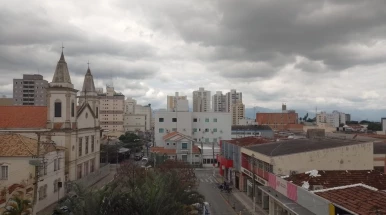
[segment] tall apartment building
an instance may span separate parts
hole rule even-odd
[[[23,105],[42,106],[47,106],[46,89],[48,86],[48,81],[43,79],[43,76],[38,74],[23,74],[23,79],[13,79],[13,101],[14,105]]]
[[[239,125],[242,123],[239,121],[245,118],[245,105],[243,103],[239,102],[238,103],[232,104],[231,107],[232,125]]]
[[[137,105],[137,103],[135,99],[131,98],[127,98],[125,102],[125,108],[123,118],[123,127],[125,132],[128,131],[147,131],[151,130],[151,123],[152,113],[151,106],[150,104],[145,106],[139,105]]]
[[[193,112],[210,112],[211,110],[210,105],[211,107],[211,92],[204,89],[205,88],[200,87],[198,91],[193,91]]]
[[[317,125],[321,125],[324,124],[328,126],[329,127],[339,127],[340,124],[346,124],[346,114],[335,110],[331,113],[322,112],[318,113],[316,119]]]
[[[226,95],[223,94],[222,91],[216,91],[216,94],[213,95],[212,100],[212,108],[213,112],[227,112],[226,109]]]
[[[237,92],[236,89],[231,89],[231,91],[227,93],[226,94],[226,108],[225,106],[226,112],[231,112],[231,105],[234,104],[238,103],[242,103],[242,92]]]
[[[101,128],[105,130],[112,131],[117,131],[124,132],[123,123],[123,116],[125,105],[125,96],[121,93],[115,91],[113,87],[109,86],[106,86],[106,91],[104,94],[103,89],[96,89],[100,103],[99,117],[100,123]]]
[[[175,92],[175,96],[167,96],[167,111],[173,112],[174,111],[183,111],[181,110],[187,111],[189,110],[187,96],[180,96],[178,92]]]

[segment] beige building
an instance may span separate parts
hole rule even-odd
[[[239,102],[239,103],[232,104],[231,107],[232,121],[232,125],[240,125],[243,123],[239,121],[245,118],[245,106],[244,104]]]
[[[206,90],[202,87],[200,87],[198,91],[193,91],[193,112],[210,112],[211,110],[211,92]]]
[[[124,116],[123,114],[124,119],[123,123],[124,131],[149,131],[151,128],[151,119],[152,115],[151,106],[150,104],[146,106],[138,105],[135,99],[129,98],[127,98],[125,102],[125,109]]]
[[[37,156],[38,141],[18,134],[3,134],[0,134],[0,190],[5,190],[8,192],[0,192],[0,214],[3,214],[4,208],[13,196],[17,196],[22,199],[29,200],[33,203],[33,214],[35,214],[48,206],[56,202],[60,198],[64,197],[65,191],[63,185],[59,183],[65,181],[65,148],[58,146],[53,142],[47,141],[42,141],[40,145],[40,155]],[[35,164],[40,166],[38,171],[39,175],[37,186],[35,186]],[[35,189],[37,195],[34,203]],[[45,158],[41,160],[32,157]]]
[[[100,109],[99,111],[101,128],[104,130],[113,131],[117,131],[124,132],[123,123],[123,117],[125,105],[125,99],[124,95],[115,91],[113,87],[107,85],[105,94],[103,91],[98,93],[98,97],[100,102]]]
[[[180,96],[178,92],[175,92],[175,96],[167,96],[167,111],[171,112],[176,111],[177,111],[178,106],[180,110],[181,107],[179,107],[183,104],[188,104],[187,96]]]

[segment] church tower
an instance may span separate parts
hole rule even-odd
[[[74,89],[70,76],[67,64],[64,57],[63,50],[62,51],[61,56],[57,64],[53,78],[47,89],[47,129],[70,129],[76,127],[76,95],[78,91]]]
[[[88,67],[84,80],[82,90],[79,97],[79,106],[86,104],[84,103],[88,103],[95,115],[95,118],[98,119],[99,117],[99,108],[100,104],[97,93],[95,89],[95,87],[93,77],[90,68]]]

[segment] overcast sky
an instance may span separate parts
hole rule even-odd
[[[88,59],[97,88],[113,83],[115,89],[126,96],[136,98],[141,105],[151,103],[154,108],[165,108],[166,96],[178,91],[190,98],[193,90],[203,87],[213,92],[234,89],[243,92],[243,100],[247,107],[259,106],[278,109],[283,101],[289,108],[324,109],[328,111],[347,108],[377,109],[386,108],[386,0],[338,0],[334,1],[308,0],[142,0],[23,1],[0,1],[0,93],[12,97],[12,78],[21,78],[23,73],[40,73],[50,82],[60,55],[62,41],[72,81],[77,89],[81,89]]]

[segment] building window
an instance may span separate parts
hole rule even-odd
[[[89,138],[87,135],[85,138],[85,154],[88,154],[88,150],[89,146],[88,148],[89,144]]]
[[[193,132],[197,132],[197,128],[193,128]]]
[[[172,118],[172,122],[177,122],[177,118]]]
[[[1,166],[0,173],[0,180],[8,180],[8,166]]]
[[[80,136],[79,141],[78,155],[79,157],[82,156],[82,139]]]
[[[159,122],[164,122],[164,118],[159,118]]]
[[[96,107],[96,110],[95,115],[97,119],[99,115],[99,109],[100,108]]]
[[[205,122],[209,122],[209,118],[205,118]]]
[[[172,128],[172,131],[177,131],[177,128]]]
[[[89,172],[89,162],[87,161],[85,162],[84,163],[84,175],[86,176]]]
[[[182,143],[181,146],[182,149],[187,149],[187,143]]]
[[[205,138],[205,142],[209,142],[209,138]]]
[[[95,158],[94,158],[90,160],[90,173],[94,172],[95,168]]]
[[[207,128],[205,128],[205,132],[209,132],[209,129]]]
[[[94,146],[95,138],[93,134],[91,137],[91,152],[94,152]]]
[[[166,144],[169,145],[169,142]]]
[[[213,118],[213,122],[217,122],[217,118]]]
[[[77,179],[81,179],[82,177],[82,164],[78,164],[77,167]]]
[[[57,117],[61,117],[62,115],[62,104],[59,100],[59,102],[55,102],[54,105],[54,113],[55,115],[53,116]]]
[[[217,132],[217,128],[213,128],[213,132]]]
[[[159,133],[164,133],[164,129],[163,128],[159,128]]]
[[[71,117],[74,117],[75,105],[75,104],[73,101],[71,104]]]
[[[173,144],[174,145],[176,145],[175,141]]]
[[[44,185],[40,187],[38,193],[39,191],[39,200],[45,199],[47,195],[47,185]]]
[[[194,117],[193,122],[197,122],[197,118],[195,118]]]

